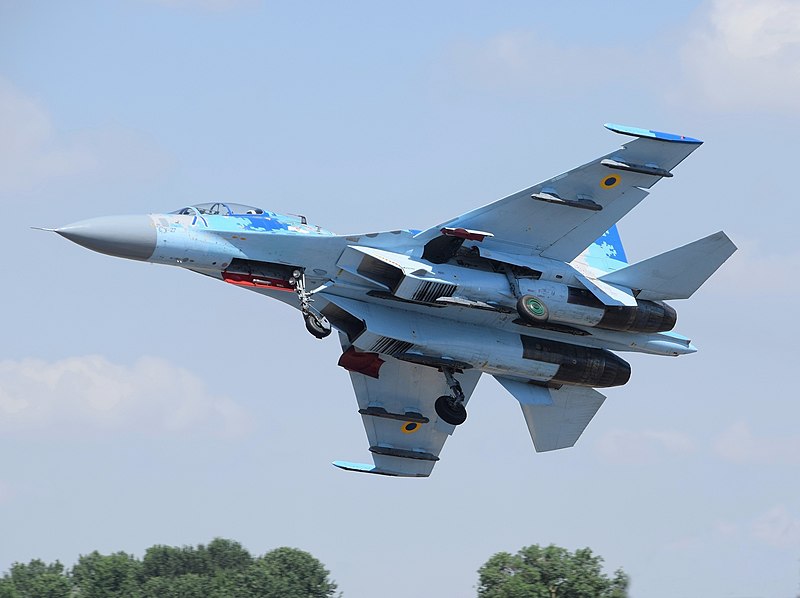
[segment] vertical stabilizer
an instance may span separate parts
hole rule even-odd
[[[608,231],[592,244],[599,246],[606,256],[627,264],[628,262],[618,229],[615,223]]]
[[[598,271],[607,273],[616,271],[627,266],[627,258],[616,223],[595,241],[581,253],[577,260],[582,262]]]

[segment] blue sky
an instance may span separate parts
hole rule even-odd
[[[794,382],[798,253],[795,198],[800,86],[800,5],[794,0],[714,0],[653,3],[405,2],[306,3],[288,6],[243,0],[143,0],[56,3],[0,0],[0,203],[4,217],[0,367],[0,568],[36,557],[66,561],[92,550],[141,552],[153,543],[192,544],[220,536],[236,538],[257,554],[280,545],[300,546],[321,558],[347,597],[424,595],[451,598],[473,595],[477,568],[493,553],[535,543],[591,548],[632,575],[634,597],[785,597],[800,592],[800,409]],[[187,204],[224,199],[307,215],[312,222],[340,233],[428,226],[593,159],[624,141],[601,126],[610,121],[692,135],[707,141],[619,225],[629,259],[636,261],[724,228],[741,249],[693,299],[678,303],[679,331],[691,337],[701,352],[675,360],[633,354],[631,383],[608,392],[608,400],[574,449],[536,455],[515,401],[491,379],[481,381],[470,404],[470,420],[448,443],[430,480],[393,480],[340,472],[329,461],[368,459],[366,440],[336,340],[315,341],[287,307],[187,272],[96,255],[29,226],[56,226],[99,215],[171,210]]]

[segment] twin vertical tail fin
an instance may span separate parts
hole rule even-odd
[[[614,224],[606,233],[594,242],[594,245],[598,245],[604,252],[607,256],[621,262],[628,263],[624,248],[616,224]]]

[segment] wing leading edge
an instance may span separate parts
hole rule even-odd
[[[700,145],[702,141],[677,135],[609,124],[607,128],[615,132],[638,137],[616,150],[570,171],[447,221],[418,234],[419,241],[426,242],[440,235],[443,228],[486,231],[494,235],[482,241],[485,247],[529,255],[538,255],[567,262],[571,261],[647,196],[649,188],[662,178],[672,176],[671,171]]]

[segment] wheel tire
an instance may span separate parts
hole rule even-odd
[[[441,419],[447,423],[456,426],[464,423],[467,418],[467,412],[463,402],[455,401],[452,397],[443,395],[438,398],[435,403],[435,408],[436,412]]]
[[[329,321],[324,316],[320,319],[312,313],[305,316],[305,324],[308,331],[314,336],[319,339],[324,338],[331,334],[331,327]]]
[[[533,323],[541,323],[547,321],[549,314],[548,308],[542,300],[532,295],[524,295],[518,299],[516,307],[520,316],[527,321]]]

